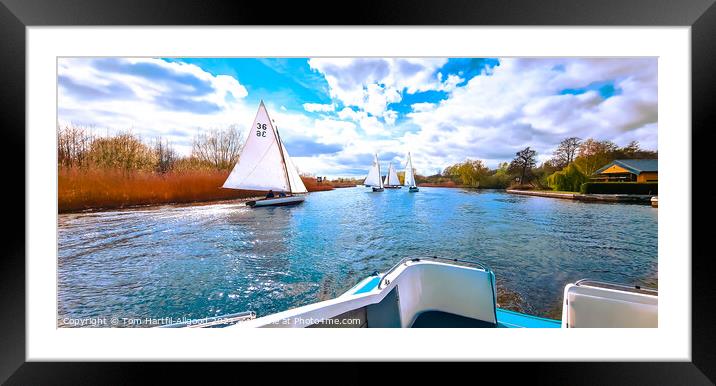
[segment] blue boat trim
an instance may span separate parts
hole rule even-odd
[[[524,314],[508,310],[497,308],[496,312],[498,321],[498,327],[503,328],[561,328],[561,321],[559,320],[550,319]]]
[[[369,292],[376,288],[380,280],[380,276],[376,276],[371,279],[363,286],[355,292],[353,293],[355,294],[359,294]]]

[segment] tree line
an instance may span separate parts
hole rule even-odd
[[[468,159],[445,168],[442,172],[432,176],[416,176],[417,182],[438,183],[450,182],[468,187],[499,188],[518,187],[572,191],[578,191],[581,184],[588,181],[590,176],[601,167],[616,159],[638,159],[657,158],[658,153],[652,150],[642,149],[637,141],[633,141],[622,148],[611,141],[590,138],[583,140],[577,137],[570,137],[562,140],[554,151],[550,159],[537,166],[538,153],[529,146],[518,151],[510,162],[503,162],[495,169],[490,169],[480,160]]]
[[[96,136],[92,129],[80,126],[69,125],[57,128],[57,149],[58,165],[63,168],[80,169],[105,169],[120,170],[128,173],[137,171],[163,173],[174,171],[212,170],[221,171],[230,171],[238,160],[243,141],[243,134],[236,126],[199,133],[192,139],[192,150],[189,156],[179,156],[170,141],[160,136],[145,142],[140,136],[129,131],[123,131],[111,136]]]

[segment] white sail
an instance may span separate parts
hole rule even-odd
[[[399,186],[400,182],[396,172],[391,161],[388,172],[385,179],[385,185],[392,186]]]
[[[383,186],[381,179],[379,167],[379,162],[376,154],[372,165],[370,169],[367,177],[364,181],[364,185],[375,186]]]
[[[287,172],[290,183],[291,190],[289,191],[292,193],[307,193],[307,190],[298,172],[298,170],[293,163],[282,141],[281,142],[281,146],[283,153]]]
[[[307,191],[299,176],[297,171],[285,149],[262,101],[246,141],[240,153],[239,160],[222,187],[226,188],[252,190],[270,190],[297,193],[303,193]]]
[[[404,184],[406,186],[416,186],[411,156],[409,152],[408,154],[408,158],[405,171]]]
[[[378,166],[378,176],[379,186],[382,190],[384,188],[384,184],[382,179],[381,176],[380,164],[378,160],[377,153],[375,156],[375,160]]]

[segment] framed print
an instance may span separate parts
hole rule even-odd
[[[711,263],[703,243],[711,199],[704,197],[711,163],[705,156],[712,137],[713,41],[716,11],[711,1],[671,2],[517,2],[513,3],[397,2],[357,8],[327,21],[302,3],[279,11],[269,4],[233,3],[225,6],[183,3],[3,1],[3,104],[10,151],[21,151],[26,168],[8,167],[7,184],[24,181],[24,211],[22,236],[7,238],[12,248],[2,263],[2,379],[16,384],[107,380],[135,367],[96,361],[468,361],[495,368],[530,367],[523,373],[559,382],[711,384],[714,380]],[[120,377],[126,383],[142,379],[137,374]]]

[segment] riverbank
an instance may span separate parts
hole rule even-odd
[[[118,209],[150,205],[194,203],[253,198],[263,196],[266,192],[228,189],[221,188],[229,173],[222,171],[204,171],[157,173],[96,170],[59,169],[58,174],[58,213],[79,212],[89,210]],[[308,192],[334,190],[330,184],[318,184],[315,178],[301,177]]]
[[[586,194],[565,192],[545,191],[523,190],[506,189],[507,193],[523,195],[576,200],[587,202],[593,202],[604,201],[609,202],[632,203],[650,204],[652,195],[638,195],[616,194]]]
[[[470,189],[477,189],[478,187],[457,184],[451,181],[446,181],[448,182],[430,183],[418,183],[417,186],[420,187],[435,187],[447,188]]]

